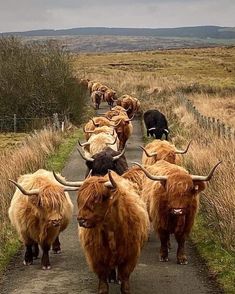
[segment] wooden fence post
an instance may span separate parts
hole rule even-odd
[[[14,115],[14,119],[13,117],[14,123],[14,133],[16,133],[17,129],[17,118],[15,113]]]
[[[59,130],[60,129],[60,125],[58,117],[58,113],[54,113],[53,116],[53,126],[54,130]]]

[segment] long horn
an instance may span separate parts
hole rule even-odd
[[[37,195],[39,194],[39,189],[35,189],[28,191],[27,191],[19,184],[13,180],[9,179],[9,181],[13,183],[23,194],[28,196]]]
[[[84,133],[94,133],[96,131],[92,130],[86,131],[85,126],[83,128]]]
[[[133,114],[131,118],[125,119],[125,122],[132,121],[135,115]]]
[[[150,154],[151,153],[147,153],[149,152],[144,148],[145,147],[139,146],[145,153],[147,157],[150,157],[157,156],[157,152],[154,152]]]
[[[132,107],[130,106],[126,109],[123,107],[126,113],[127,112],[130,110],[131,110]]]
[[[58,182],[64,186],[73,187],[80,187],[83,183],[83,181],[73,182],[69,182],[65,180],[60,177],[53,171],[53,174],[55,178]],[[66,191],[68,188],[65,187]],[[71,190],[69,191],[73,191],[75,190]]]
[[[81,143],[78,139],[78,142],[79,146],[83,147],[91,144],[89,142]]]
[[[117,141],[118,136],[116,136],[114,142],[112,143],[105,143],[108,145],[114,145]]]
[[[113,161],[116,161],[117,160],[124,155],[125,151],[125,147],[120,154],[116,156],[113,157]]]
[[[92,162],[95,160],[92,158],[88,158],[83,155],[79,148],[77,148],[78,151],[80,155],[84,160]]]
[[[65,187],[64,190],[65,192],[74,191],[78,191],[79,189],[79,187]]]
[[[192,140],[190,140],[186,148],[184,149],[186,150],[182,150],[176,149],[175,154],[183,154],[187,153],[188,150],[190,145],[192,142]]]
[[[91,120],[93,123],[95,127],[99,127],[99,124],[95,123],[95,122],[92,117]]]
[[[103,184],[107,187],[112,188],[116,188],[117,186],[111,174],[111,170],[108,170],[108,173],[109,181],[108,181]]]
[[[167,176],[155,176],[151,174],[140,164],[136,162],[131,162],[134,164],[140,167],[144,172],[146,176],[152,180],[157,181],[165,181],[167,180]]]
[[[221,161],[219,161],[211,170],[207,176],[191,175],[192,179],[192,180],[203,181],[209,181],[212,177],[214,172],[218,165],[219,165],[223,162]]]

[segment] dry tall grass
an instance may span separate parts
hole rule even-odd
[[[62,140],[62,134],[58,132],[55,132],[50,129],[45,129],[38,132],[35,132],[27,137],[20,146],[13,149],[7,149],[1,153],[0,158],[0,180],[1,178],[0,194],[0,249],[7,240],[8,236],[8,226],[9,222],[8,220],[7,213],[9,206],[10,201],[14,192],[15,188],[8,180],[9,179],[17,180],[17,178],[21,175],[29,172],[33,172],[39,168],[41,168],[44,166],[46,157],[56,149]]]
[[[222,163],[216,172],[212,180],[208,183],[207,188],[201,195],[200,201],[201,205],[201,210],[206,223],[211,230],[215,232],[214,238],[220,241],[226,249],[231,250],[235,252],[235,195],[234,170],[235,166],[234,162],[235,154],[235,146],[234,142],[217,138],[209,132],[204,131],[198,127],[192,115],[188,113],[185,107],[179,106],[175,108],[175,112],[181,120],[181,127],[185,128],[184,137],[193,138],[193,142],[188,153],[184,158],[184,163],[191,172],[199,174],[206,174],[209,170],[218,160],[222,160]],[[181,130],[179,128],[176,137],[180,137]]]

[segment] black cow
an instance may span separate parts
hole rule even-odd
[[[91,170],[91,176],[103,176],[107,174],[109,169],[114,171],[118,174],[121,175],[126,171],[128,170],[128,167],[126,159],[124,155],[125,150],[123,148],[122,152],[116,151],[109,147],[107,147],[102,151],[92,156],[91,158],[87,158],[83,155],[79,149],[78,150],[81,156],[85,161],[86,159],[86,164],[88,169],[86,173],[86,178],[89,174]]]
[[[164,114],[163,115],[160,111],[153,109],[154,110],[149,110],[144,113],[144,120],[147,131],[147,136],[155,137],[157,139],[161,139],[162,137],[164,133],[167,141],[168,139],[168,135],[169,133],[167,120]]]

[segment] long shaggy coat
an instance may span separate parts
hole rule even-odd
[[[51,172],[41,169],[32,174],[27,174],[22,176],[18,179],[18,183],[27,190],[40,188],[40,192],[39,195],[28,196],[24,195],[17,189],[16,190],[11,201],[9,212],[9,217],[13,226],[16,228],[20,240],[26,244],[30,239],[41,245],[46,239],[50,245],[54,242],[59,233],[67,227],[72,217],[73,205],[67,192],[64,192],[64,189],[56,180]],[[60,219],[61,223],[60,226],[56,227],[51,226],[51,221]]]
[[[108,272],[118,266],[119,276],[122,275],[122,267],[125,267],[125,272],[129,274],[134,270],[142,247],[148,236],[149,224],[148,215],[146,209],[145,204],[135,192],[130,182],[112,172],[114,178],[117,185],[116,189],[111,189],[104,186],[104,183],[108,180],[107,177],[92,177],[87,179],[81,188],[78,194],[78,215],[92,219],[92,212],[96,208],[100,210],[103,205],[103,213],[98,217],[93,217],[93,221],[94,227],[89,229],[85,228],[79,228],[79,234],[80,240],[86,256],[88,264],[91,268],[98,276],[102,276],[103,272]]]

